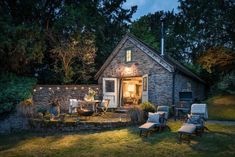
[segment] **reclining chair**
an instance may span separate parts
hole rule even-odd
[[[205,104],[192,104],[191,109],[191,114],[189,114],[186,120],[186,124],[185,122],[178,131],[179,137],[179,139],[180,143],[183,139],[183,135],[184,136],[188,137],[184,139],[189,142],[190,142],[190,136],[194,134],[199,135],[201,136],[204,131],[204,129],[208,129],[205,126],[205,122],[208,118],[207,105]]]
[[[148,118],[147,122],[140,126],[139,128],[140,132],[140,136],[144,135],[145,132],[146,136],[148,136],[148,135],[151,131],[155,131],[156,130],[161,131],[167,127],[166,123],[167,121],[168,116],[169,108],[168,106],[159,106],[157,111],[158,112],[154,113],[149,112],[148,114]]]

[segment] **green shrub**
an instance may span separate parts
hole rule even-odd
[[[32,98],[28,98],[30,99],[27,99],[23,101],[17,105],[17,110],[22,116],[29,117],[33,117],[34,113],[34,107]]]
[[[140,105],[140,106],[143,111],[148,112],[155,112],[156,110],[155,106],[149,102],[145,102]]]
[[[135,107],[133,108],[132,108],[128,111],[129,117],[130,115],[131,122],[135,124],[142,123],[144,122],[144,114],[142,109]]]
[[[1,73],[0,76],[0,115],[2,116],[7,114],[11,112],[15,109],[16,105],[25,100],[33,96],[32,95],[33,86],[36,85],[36,79],[27,77],[21,77],[14,74],[8,73]]]

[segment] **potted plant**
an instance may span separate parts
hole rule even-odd
[[[145,102],[141,104],[140,107],[144,112],[144,116],[143,114],[144,118],[145,122],[148,118],[148,112],[155,112],[156,110],[155,106],[149,102]]]
[[[84,100],[89,101],[93,101],[95,96],[97,93],[96,91],[90,88],[89,87],[88,94],[85,95]]]

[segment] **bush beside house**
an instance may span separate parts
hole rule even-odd
[[[33,86],[35,86],[37,81],[35,80],[37,79],[26,77],[20,77],[14,74],[9,73],[5,74],[1,73],[3,74],[0,74],[0,113],[1,117],[5,116],[14,111],[16,107],[16,105],[23,101],[32,97],[32,94]]]

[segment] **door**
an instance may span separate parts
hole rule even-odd
[[[142,103],[148,101],[148,75],[143,75],[142,78]]]
[[[118,104],[118,83],[117,78],[103,78],[103,99],[109,99],[110,101],[109,108],[117,108]]]

